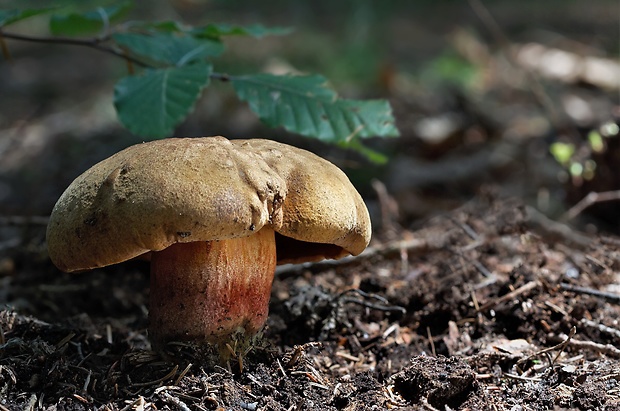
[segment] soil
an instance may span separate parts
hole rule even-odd
[[[99,160],[143,139],[121,128],[111,107],[113,84],[126,70],[125,63],[93,51],[7,41],[13,61],[0,67],[0,410],[40,410],[325,411],[338,410],[620,410],[620,238],[619,215],[620,105],[616,75],[618,2],[570,1],[559,9],[556,2],[400,2],[389,11],[389,2],[360,2],[360,12],[351,13],[349,4],[328,1],[287,10],[278,3],[168,1],[148,3],[148,13],[161,6],[157,20],[171,20],[170,2],[181,14],[201,21],[223,16],[207,8],[230,6],[228,17],[244,16],[265,24],[297,26],[301,15],[315,31],[299,30],[300,37],[233,43],[233,72],[246,72],[245,61],[262,68],[275,57],[310,73],[320,59],[347,70],[333,80],[344,97],[390,98],[401,135],[398,139],[370,139],[363,142],[390,158],[386,165],[373,165],[357,153],[264,127],[224,84],[210,86],[174,136],[224,135],[230,138],[269,138],[311,150],[344,168],[370,208],[374,231],[370,247],[358,257],[278,268],[266,327],[251,351],[220,364],[206,348],[177,343],[154,352],[148,339],[149,266],[137,260],[80,274],[63,274],[52,265],[46,254],[45,229],[50,209],[71,180]],[[549,153],[554,142],[573,146],[575,154],[562,165]],[[470,5],[486,3],[500,24],[489,24]],[[579,73],[558,71],[570,56],[579,58]],[[357,68],[371,72],[366,87],[353,86]],[[571,209],[591,193],[606,193],[608,197]],[[601,64],[612,69],[587,76],[581,70]],[[355,52],[375,43],[376,55]],[[385,8],[383,23],[367,20]],[[584,231],[555,222],[562,218]],[[582,175],[567,166],[584,165]],[[327,12],[339,3],[340,14]],[[604,147],[595,149],[591,136]]]
[[[76,275],[59,273],[45,258],[3,260],[3,265],[18,264],[2,276],[1,298],[13,308],[0,311],[4,343],[0,347],[0,409],[19,410],[157,410],[547,410],[620,410],[620,345],[618,277],[620,266],[619,239],[602,236],[586,236],[549,221],[518,202],[481,198],[454,211],[431,219],[415,231],[379,232],[363,255],[338,261],[279,267],[274,285],[267,328],[251,352],[220,365],[198,347],[174,343],[161,352],[151,351],[147,336],[148,266],[138,261]]]

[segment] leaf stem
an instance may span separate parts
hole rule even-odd
[[[233,78],[233,76],[227,75],[229,74],[214,72],[213,71],[210,75],[211,78],[217,80],[219,80],[223,82],[228,82],[232,80]]]
[[[102,43],[109,40],[111,36],[89,38],[85,39],[80,39],[65,37],[51,37],[31,36],[3,31],[0,27],[0,39],[9,39],[29,42],[49,44],[57,44],[81,46],[91,48],[106,53],[110,54],[125,60],[129,63],[132,63],[144,68],[153,68],[155,67],[127,54],[123,51]],[[224,82],[228,82],[233,78],[229,75],[224,73],[212,72],[210,78]],[[9,52],[7,47],[6,53]],[[5,51],[3,46],[3,52]]]
[[[102,43],[108,40],[110,37],[98,38],[80,39],[64,37],[50,37],[30,36],[2,31],[1,35],[6,39],[10,39],[37,43],[52,44],[59,44],[80,46],[92,48],[102,52],[114,55],[118,57],[129,61],[142,67],[150,67],[149,65],[131,56],[127,55],[121,51]]]

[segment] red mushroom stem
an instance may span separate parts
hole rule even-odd
[[[267,318],[270,295],[276,264],[276,254],[275,235],[272,229],[264,227],[259,232],[247,237],[205,242],[178,243],[153,254],[151,261],[150,323],[149,333],[155,345],[159,346],[171,341],[204,341],[219,346],[220,350],[225,349],[226,343],[241,340],[249,341],[263,326]]]

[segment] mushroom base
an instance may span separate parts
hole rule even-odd
[[[241,339],[248,340],[262,328],[267,318],[270,295],[276,264],[275,235],[273,229],[263,228],[254,235],[242,238],[203,242],[178,243],[152,255],[151,264],[150,321],[149,335],[154,345],[159,346],[171,341],[189,341],[214,344],[222,348],[229,342],[234,346],[233,340]]]

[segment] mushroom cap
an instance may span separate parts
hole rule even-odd
[[[132,146],[98,163],[75,179],[60,197],[51,214],[47,232],[48,253],[56,266],[65,271],[80,271],[114,264],[154,251],[160,251],[176,243],[217,240],[250,236],[265,226],[271,227],[277,232],[278,263],[311,261],[359,254],[368,244],[371,234],[370,218],[364,202],[345,174],[333,164],[307,151],[274,141],[257,139],[230,141],[223,137],[204,137],[157,140]]]

